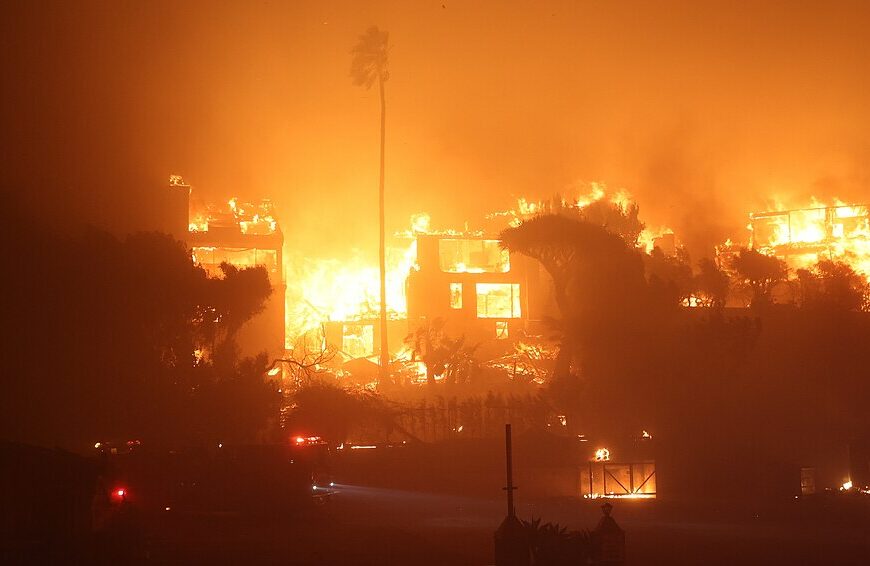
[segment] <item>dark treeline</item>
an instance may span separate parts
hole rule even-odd
[[[224,267],[223,277],[208,277],[204,270],[194,265],[183,243],[159,233],[137,233],[121,239],[93,228],[65,229],[62,234],[12,206],[2,227],[7,246],[4,253],[2,391],[0,405],[0,438],[82,451],[96,442],[137,439],[179,445],[196,442],[255,440],[275,418],[279,401],[275,385],[265,381],[266,357],[240,359],[234,336],[243,323],[261,309],[271,290],[265,270]]]

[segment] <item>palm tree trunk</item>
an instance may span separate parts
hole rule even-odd
[[[571,341],[572,337],[570,333],[572,332],[571,323],[568,319],[568,299],[566,291],[567,284],[563,281],[558,281],[554,280],[555,296],[558,309],[559,308],[562,319],[561,339],[553,371],[553,378],[565,377],[570,374],[573,357],[573,351]]]
[[[379,255],[380,289],[380,364],[379,378],[382,383],[388,378],[388,368],[390,357],[388,346],[387,323],[386,287],[385,244],[385,199],[384,188],[385,166],[385,109],[384,80],[382,77],[379,82],[381,107],[380,140],[380,167],[379,190]]]

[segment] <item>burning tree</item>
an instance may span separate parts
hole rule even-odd
[[[616,202],[600,199],[576,210],[579,218],[593,224],[601,226],[623,238],[631,246],[636,246],[645,226],[639,219],[639,207],[636,203],[620,201]]]
[[[572,309],[569,303],[568,286],[573,275],[574,261],[578,252],[576,245],[581,231],[588,230],[586,225],[559,215],[546,215],[530,219],[516,227],[505,230],[500,234],[501,245],[513,253],[520,253],[538,260],[548,272],[553,282],[555,300],[563,319],[567,318]],[[569,373],[572,356],[571,345],[564,337],[557,358],[554,373],[560,376]]]

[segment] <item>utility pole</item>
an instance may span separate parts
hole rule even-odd
[[[513,496],[513,491],[517,489],[513,484],[511,424],[505,424],[506,479],[507,485],[503,488],[507,493],[507,515],[494,534],[495,552],[495,566],[530,566],[530,551],[527,537],[522,524],[516,517]]]

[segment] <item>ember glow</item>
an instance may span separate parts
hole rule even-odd
[[[594,459],[597,463],[598,462],[610,461],[611,455],[610,450],[606,448],[600,448],[595,450]]]
[[[603,494],[597,493],[585,494],[582,496],[586,499],[656,499],[656,494],[636,493],[623,494],[611,493]]]

